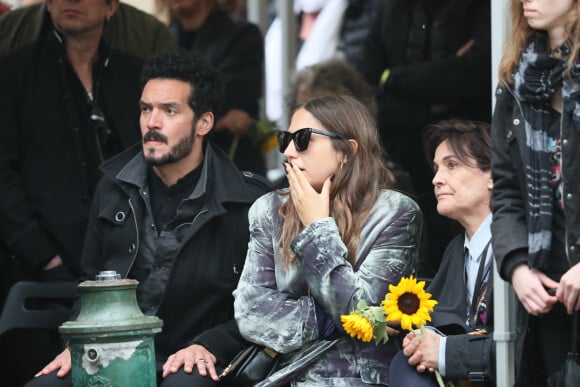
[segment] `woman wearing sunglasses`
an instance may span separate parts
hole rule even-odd
[[[388,291],[389,284],[397,283],[402,276],[411,274],[416,265],[422,218],[418,206],[406,196],[390,189],[393,184],[392,174],[383,164],[376,126],[365,106],[353,98],[345,96],[324,96],[311,99],[297,106],[293,113],[289,130],[279,133],[279,147],[287,159],[284,164],[289,183],[289,189],[270,193],[257,200],[249,213],[251,238],[245,266],[235,296],[235,317],[243,336],[249,341],[269,347],[280,353],[280,369],[266,381],[283,376],[282,380],[294,386],[346,386],[387,385],[390,360],[397,350],[392,340],[386,344],[365,343],[347,336],[341,328],[340,316],[355,310],[360,299],[371,305],[379,305]]]

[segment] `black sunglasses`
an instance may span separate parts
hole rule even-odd
[[[282,154],[284,152],[292,140],[293,140],[296,150],[299,152],[305,151],[308,147],[312,133],[315,133],[327,136],[334,139],[342,139],[343,137],[331,132],[310,128],[304,128],[298,130],[294,132],[284,131],[278,131],[277,134],[278,138],[279,150]]]

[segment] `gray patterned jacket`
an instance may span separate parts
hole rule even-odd
[[[301,357],[304,350],[324,341],[320,340],[315,306],[323,309],[341,331],[340,316],[355,309],[360,299],[366,300],[369,305],[379,305],[388,291],[389,284],[397,283],[400,277],[411,274],[416,265],[422,222],[422,215],[416,203],[402,193],[384,189],[363,225],[354,268],[346,259],[347,251],[332,217],[313,222],[295,237],[290,245],[299,258],[299,263],[288,268],[283,267],[281,250],[278,243],[281,229],[281,221],[278,217],[278,210],[288,196],[275,192],[264,195],[254,203],[249,213],[251,239],[245,265],[238,287],[235,291],[235,317],[243,336],[250,341],[270,347],[283,354],[284,364],[292,363]],[[371,384],[387,385],[389,364],[397,349],[392,341],[386,344],[364,343],[342,334],[337,344],[327,350],[293,379],[292,385],[353,386]]]

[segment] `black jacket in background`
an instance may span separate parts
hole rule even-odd
[[[101,161],[94,154],[95,129],[88,124],[88,101],[82,85],[68,64],[63,45],[54,33],[35,43],[13,51],[0,59],[0,239],[11,249],[24,268],[32,272],[37,271],[56,254],[60,255],[66,267],[76,276],[80,275],[80,255],[93,192],[100,176],[98,166]],[[142,62],[135,57],[106,49],[102,43],[99,53],[100,57],[93,69],[97,103],[103,113],[113,133],[112,151],[126,148],[141,139],[138,125],[140,88],[139,78]]]
[[[393,146],[403,146],[395,143],[400,139],[409,137],[421,142],[419,134],[426,124],[434,120],[449,118],[462,118],[489,121],[491,116],[490,92],[491,88],[491,75],[490,2],[486,0],[448,0],[442,1],[428,0],[384,0],[368,36],[362,59],[358,68],[372,86],[378,86],[383,71],[387,68],[391,71],[383,90],[378,91],[379,125],[383,142]],[[443,114],[431,114],[430,105],[449,105],[451,109]],[[457,51],[470,40],[474,38],[474,45],[461,57],[456,56]]]
[[[344,59],[356,68],[363,57],[362,54],[367,36],[370,28],[373,24],[374,19],[378,16],[378,11],[383,0],[348,0],[348,5],[344,13],[340,33],[338,50],[344,55]]]
[[[263,38],[258,27],[254,24],[246,22],[235,22],[225,13],[221,11],[214,11],[208,17],[200,28],[195,31],[185,31],[173,20],[170,29],[178,43],[179,47],[200,53],[204,58],[222,74],[225,85],[225,97],[222,103],[222,112],[225,113],[231,109],[239,109],[246,112],[256,120],[259,115],[259,100],[262,94],[263,84],[264,52]],[[238,168],[260,174],[265,176],[266,170],[264,160],[260,150],[250,140],[248,136],[242,136],[238,139],[237,150],[234,160]],[[209,139],[228,153],[234,139],[233,135],[226,131],[214,131],[210,134]],[[216,121],[221,117],[218,113]]]
[[[164,363],[169,355],[193,343],[199,343],[215,355],[222,366],[226,365],[245,344],[240,335],[233,317],[233,291],[236,287],[245,261],[249,238],[248,209],[255,199],[270,189],[266,179],[240,173],[224,153],[207,145],[200,179],[189,198],[178,209],[179,219],[187,219],[175,227],[175,232],[182,244],[173,262],[168,281],[157,315],[164,322],[163,331],[155,336],[156,359],[159,365]],[[138,145],[103,164],[103,177],[96,192],[83,251],[82,266],[84,278],[91,279],[101,270],[115,270],[125,278],[135,263],[143,261],[139,256],[145,252],[139,247],[145,234],[142,227],[151,227],[145,221],[146,215],[145,200],[141,197],[147,195],[147,168]]]

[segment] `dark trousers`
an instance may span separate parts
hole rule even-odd
[[[537,351],[542,356],[545,375],[549,376],[559,371],[564,363],[566,357],[571,348],[571,338],[572,316],[568,315],[564,307],[561,303],[557,303],[550,312],[539,317],[530,316],[531,334],[536,334],[537,344],[538,346]]]
[[[389,387],[438,387],[434,374],[427,371],[423,373],[419,373],[414,366],[409,365],[407,356],[405,356],[401,349],[394,357],[391,362],[389,369]]]
[[[159,387],[209,387],[221,385],[224,383],[216,383],[209,377],[203,377],[198,374],[196,369],[190,374],[184,373],[182,367],[177,373],[169,375],[164,380],[159,373],[157,377]],[[35,378],[26,384],[25,387],[72,387],[72,382],[70,373],[63,378],[58,378],[56,375],[56,371],[50,374]]]

